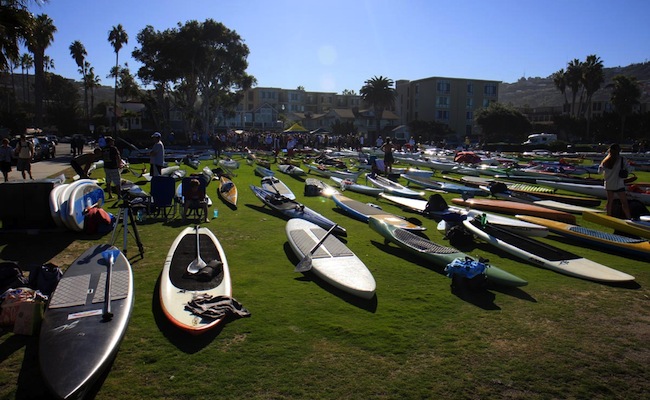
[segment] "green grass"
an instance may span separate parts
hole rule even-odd
[[[252,312],[251,318],[236,320],[202,336],[188,336],[174,329],[160,312],[156,290],[162,265],[172,241],[184,226],[178,219],[168,223],[148,221],[138,227],[146,251],[144,259],[132,262],[135,281],[135,306],[129,327],[112,368],[97,393],[97,399],[269,399],[308,398],[331,399],[351,398],[396,399],[623,399],[642,398],[650,392],[650,315],[650,263],[606,253],[552,236],[543,240],[635,276],[636,284],[623,286],[601,284],[577,279],[529,265],[479,242],[470,253],[488,257],[492,263],[529,281],[529,285],[519,289],[492,287],[482,293],[460,297],[450,292],[450,281],[442,271],[383,243],[383,239],[364,224],[339,213],[331,200],[302,196],[304,182],[278,173],[280,178],[292,188],[302,202],[348,229],[347,245],[365,262],[377,281],[377,300],[363,301],[339,292],[310,276],[292,272],[296,260],[288,246],[284,229],[286,221],[266,210],[247,186],[261,182],[251,167],[243,164],[234,179],[239,189],[238,210],[228,209],[215,194],[215,182],[208,188],[220,215],[208,224],[226,250],[233,283],[233,296]],[[50,261],[65,267],[92,244],[110,241],[111,236],[87,237],[72,232],[30,235],[1,235],[1,258],[36,264]],[[37,339],[4,333],[0,338],[0,398],[38,398],[46,393],[38,372]],[[408,214],[422,221],[431,240],[446,243],[435,221]],[[386,202],[346,191],[349,197],[380,204],[384,209],[404,216],[402,211]],[[129,237],[128,257],[137,255],[135,240]],[[638,173],[640,181],[650,181],[648,173]]]

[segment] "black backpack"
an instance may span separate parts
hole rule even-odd
[[[46,263],[46,264],[33,267],[30,272],[29,277],[29,287],[39,291],[44,295],[50,296],[58,284],[63,274],[61,268],[51,263]]]

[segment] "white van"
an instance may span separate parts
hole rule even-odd
[[[533,145],[548,144],[557,141],[557,135],[548,133],[536,133],[528,136],[528,140],[522,143],[524,145]]]

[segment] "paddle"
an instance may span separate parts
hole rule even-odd
[[[311,257],[316,250],[321,246],[329,235],[337,228],[338,224],[335,223],[326,233],[310,250],[300,261],[295,267],[294,272],[305,272],[310,270],[312,266],[312,259]]]
[[[191,261],[187,268],[187,272],[191,274],[195,274],[199,272],[203,268],[206,266],[205,261],[201,259],[200,255],[199,232],[199,225],[197,225],[195,229],[196,229],[196,237],[197,257],[192,261]]]
[[[120,251],[117,249],[113,249],[109,250],[102,251],[102,258],[106,261],[108,265],[106,278],[105,289],[105,297],[102,318],[103,321],[108,321],[112,319],[113,315],[111,311],[111,285],[112,269],[114,262],[115,258],[119,255]]]

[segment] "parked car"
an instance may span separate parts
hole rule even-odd
[[[47,141],[42,142],[39,138],[27,136],[27,140],[32,142],[34,145],[34,150],[33,161],[39,161],[45,159],[50,158],[50,147]],[[10,146],[15,149],[20,141],[21,140],[17,137],[10,141]],[[14,159],[14,165],[16,160]]]
[[[56,154],[56,143],[48,138],[49,137],[39,137],[36,139],[38,139],[41,145],[41,152],[44,159],[47,159],[54,158]]]
[[[54,135],[47,135],[46,138],[47,140],[52,142],[56,145],[57,145],[59,141],[58,136]]]

